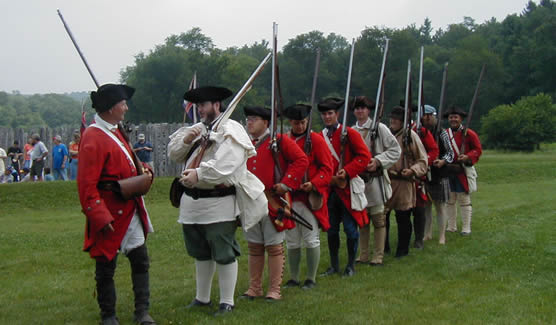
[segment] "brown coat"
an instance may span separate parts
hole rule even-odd
[[[419,178],[426,174],[427,170],[427,153],[418,135],[413,131],[411,131],[411,143],[408,148],[403,143],[403,129],[394,134],[402,150],[401,158],[391,167],[388,170],[391,180],[392,192],[392,196],[389,200],[386,205],[388,209],[406,211],[416,206],[416,191],[414,181],[415,178]],[[406,168],[413,170],[415,175],[410,178],[402,178],[401,171]]]

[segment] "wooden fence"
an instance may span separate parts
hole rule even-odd
[[[177,176],[181,169],[181,166],[169,160],[167,156],[167,145],[169,141],[169,136],[184,124],[178,123],[159,123],[161,124],[131,125],[130,141],[132,145],[136,143],[138,134],[144,133],[147,141],[153,145],[153,150],[152,154],[155,176]],[[10,128],[0,127],[0,147],[6,151],[13,144],[14,140],[19,141],[19,146],[22,150],[29,137],[35,133],[39,134],[42,141],[47,147],[51,151],[54,145],[52,138],[56,135],[60,135],[64,144],[68,146],[73,139],[72,135],[75,128],[65,127],[56,128],[24,129],[18,128],[14,129]],[[52,161],[51,153],[49,155],[45,166],[51,167]]]

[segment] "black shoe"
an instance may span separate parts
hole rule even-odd
[[[346,277],[351,277],[355,275],[355,269],[351,266],[347,265],[343,273],[343,276]]]
[[[367,265],[371,263],[369,261],[365,261],[357,260],[356,259],[355,264],[360,264]]]
[[[378,263],[372,262],[371,261],[370,266],[375,267],[382,267],[385,265],[382,263]]]
[[[402,258],[408,255],[410,253],[406,252],[396,252],[395,257],[396,258]]]
[[[384,252],[384,254],[390,254],[391,252],[391,251],[390,247],[385,247]]]
[[[134,319],[135,322],[140,325],[156,325],[156,323],[148,313],[149,312],[145,312],[139,316],[135,316]]]
[[[299,287],[300,286],[300,282],[296,281],[292,279],[291,279],[289,280],[288,280],[286,284],[282,287],[285,288]]]
[[[329,267],[325,272],[320,275],[320,276],[324,277],[326,276],[330,276],[338,273],[340,272],[336,269],[332,267]]]
[[[317,284],[313,281],[309,279],[307,279],[306,281],[305,279],[304,285],[303,283],[302,289],[304,289],[306,290],[314,288],[316,285]]]
[[[422,240],[416,240],[414,243],[414,248],[422,250],[424,248],[424,244]]]
[[[110,317],[104,318],[102,319],[100,323],[102,325],[118,325],[120,324],[118,319],[115,315]]]
[[[212,305],[211,301],[204,303],[196,299],[194,299],[190,304],[185,307],[187,309],[189,309],[201,307],[211,307]]]
[[[217,312],[215,312],[214,316],[222,316],[232,312],[234,308],[234,306],[226,303],[220,303],[219,308]]]
[[[255,296],[247,295],[249,294],[245,293],[243,294],[238,298],[243,299],[250,301],[253,301],[255,298]]]
[[[265,297],[265,302],[272,303],[280,301],[278,300],[280,299],[276,299],[271,297]]]

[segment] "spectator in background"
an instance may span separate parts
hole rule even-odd
[[[0,173],[4,174],[5,166],[4,159],[8,157],[7,156],[6,153],[4,149],[0,148]]]
[[[53,139],[55,145],[53,149],[52,155],[53,159],[53,175],[55,180],[59,180],[61,179],[65,181],[68,179],[66,167],[67,166],[68,154],[69,154],[66,146],[62,142],[61,135],[56,135]]]
[[[78,162],[78,155],[80,139],[80,131],[76,129],[73,133],[73,141],[71,141],[69,145],[70,167],[70,180],[75,180],[77,176]]]
[[[51,171],[51,169],[47,167],[48,168],[44,168],[44,180],[47,181],[53,181],[56,179],[52,176]]]
[[[24,154],[24,163],[23,167],[29,169],[31,166],[31,162],[30,153],[34,146],[33,147],[33,142],[32,137],[29,137],[27,142],[24,146],[23,152]]]
[[[152,144],[149,142],[145,141],[145,135],[142,133],[138,135],[138,142],[134,145],[133,149],[136,153],[138,157],[142,162],[147,163],[150,167],[154,169],[153,164],[152,155],[151,155],[153,148]]]
[[[11,183],[13,182],[13,178],[11,172],[11,167],[6,169],[5,170],[0,176],[0,184]]]
[[[20,182],[29,182],[31,180],[30,175],[30,171],[29,169],[24,167],[19,173],[20,175]]]
[[[30,154],[30,158],[32,162],[32,166],[30,170],[30,179],[33,181],[37,180],[42,181],[43,179],[42,174],[44,166],[44,160],[48,154],[48,150],[42,141],[40,141],[40,136],[37,134],[33,134],[31,138],[32,138],[33,149],[32,149]],[[34,179],[36,175],[37,179]]]
[[[7,154],[10,160],[9,165],[10,166],[14,168],[12,169],[14,170],[18,178],[18,172],[20,168],[20,163],[21,157],[24,155],[20,147],[19,149],[19,141],[15,140],[12,146],[8,148],[8,154]],[[17,181],[16,177],[13,181]]]

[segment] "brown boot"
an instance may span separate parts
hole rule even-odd
[[[359,243],[360,253],[359,257],[356,259],[356,263],[360,263],[365,264],[369,263],[369,248],[370,230],[370,226],[368,223],[367,225],[360,229]]]
[[[277,245],[267,246],[266,249],[268,253],[269,275],[269,288],[266,297],[269,300],[277,300],[281,299],[280,288],[282,281],[283,275],[284,257],[282,244]]]
[[[248,252],[249,254],[248,259],[249,283],[249,288],[244,294],[247,298],[252,297],[259,297],[263,296],[262,282],[262,278],[264,269],[265,262],[265,258],[264,254],[265,250],[264,245],[250,242],[248,242]]]
[[[374,229],[374,239],[373,256],[371,261],[371,265],[381,265],[383,262],[385,242],[386,237],[385,218],[384,214],[371,215],[371,219],[373,223]]]

